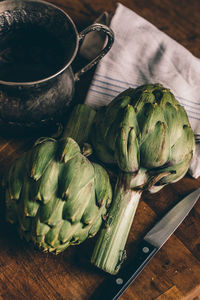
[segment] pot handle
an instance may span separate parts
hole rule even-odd
[[[75,73],[74,77],[75,81],[78,81],[79,80],[81,75],[82,75],[89,70],[101,60],[111,48],[114,41],[114,34],[112,30],[107,26],[99,23],[96,23],[89,26],[79,33],[79,43],[84,39],[87,34],[93,31],[103,31],[107,36],[108,37],[107,42],[105,46],[95,58],[80,70],[79,71]]]

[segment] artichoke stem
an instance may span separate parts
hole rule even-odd
[[[124,249],[133,220],[142,192],[141,190],[136,190],[130,189],[131,181],[133,175],[127,173],[123,173],[119,175],[115,188],[114,197],[111,208],[109,212],[109,215],[101,231],[97,241],[92,255],[91,262],[97,267],[111,274],[116,274],[118,271],[124,259],[125,250]],[[133,177],[142,176],[139,174]]]
[[[88,106],[84,104],[78,104],[73,110],[65,127],[62,137],[63,138],[71,137],[73,139],[80,145],[84,144],[83,143],[88,141],[89,134],[91,129],[96,112],[95,110]]]

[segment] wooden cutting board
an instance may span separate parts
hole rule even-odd
[[[96,292],[104,279],[106,279],[106,274],[98,270],[90,264],[90,258],[96,238],[89,240],[78,246],[69,248],[64,252],[58,255],[40,253],[24,242],[19,239],[14,229],[11,225],[7,224],[1,218],[0,241],[0,299],[7,300],[14,299],[21,300],[44,299],[95,300]],[[154,299],[161,300],[170,299],[174,300],[185,299],[199,299],[200,291],[200,200],[192,210],[186,219],[138,277],[121,298],[125,300],[147,300]],[[135,258],[138,243],[140,239],[149,228],[171,207],[189,192],[200,186],[200,181],[186,177],[178,183],[165,188],[160,192],[154,195],[145,194],[140,203],[135,217],[126,248],[128,256],[126,263],[128,263]]]
[[[48,300],[95,300],[95,293],[107,275],[90,264],[90,258],[95,243],[96,237],[85,242],[79,246],[72,247],[57,256],[38,252],[28,244],[20,240],[13,226],[6,223],[3,217],[2,199],[0,199],[0,300]],[[129,288],[121,298],[123,300],[185,300],[200,299],[200,200],[185,220]],[[195,55],[200,57],[200,50],[199,46],[200,40],[200,0],[161,1],[157,0],[125,0],[121,2],[151,22],[187,48]],[[155,195],[144,194],[138,208],[131,230],[126,248],[128,256],[125,265],[135,258],[138,244],[141,238],[164,213],[185,196],[200,186],[200,179],[195,180],[188,175],[178,183],[166,187]],[[104,10],[113,11],[117,1],[98,0],[94,1],[90,0],[50,0],[54,3],[66,10],[74,20],[79,29],[83,28],[92,23]],[[8,138],[4,136],[0,138],[0,176],[4,173],[11,163],[33,144],[35,137]],[[93,73],[92,71],[78,83],[75,98],[75,102],[83,102]],[[74,65],[78,70],[82,61],[77,60]]]

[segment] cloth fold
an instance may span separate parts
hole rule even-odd
[[[177,99],[186,109],[190,122],[195,134],[200,134],[200,98],[199,94],[200,82],[200,59],[197,58],[185,48],[146,20],[135,13],[131,10],[119,3],[118,4],[116,10],[110,22],[110,26],[115,35],[115,41],[110,51],[100,62],[97,67],[90,87],[86,98],[85,103],[97,109],[101,106],[106,105],[118,94],[129,87],[134,87],[147,83],[160,83],[171,90]],[[190,167],[190,174],[196,178],[200,176],[200,144],[197,144],[195,156]],[[92,39],[95,46],[93,35]],[[88,35],[88,43],[90,38]]]

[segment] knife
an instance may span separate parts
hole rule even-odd
[[[120,270],[117,275],[108,275],[108,277],[96,292],[95,294],[97,297],[91,299],[115,300],[119,299],[119,298],[144,268],[151,259],[158,251],[169,238],[186,217],[197,201],[200,195],[200,188],[199,188],[187,196],[172,208],[143,238],[139,246],[137,258],[133,263],[131,262],[125,267]]]

